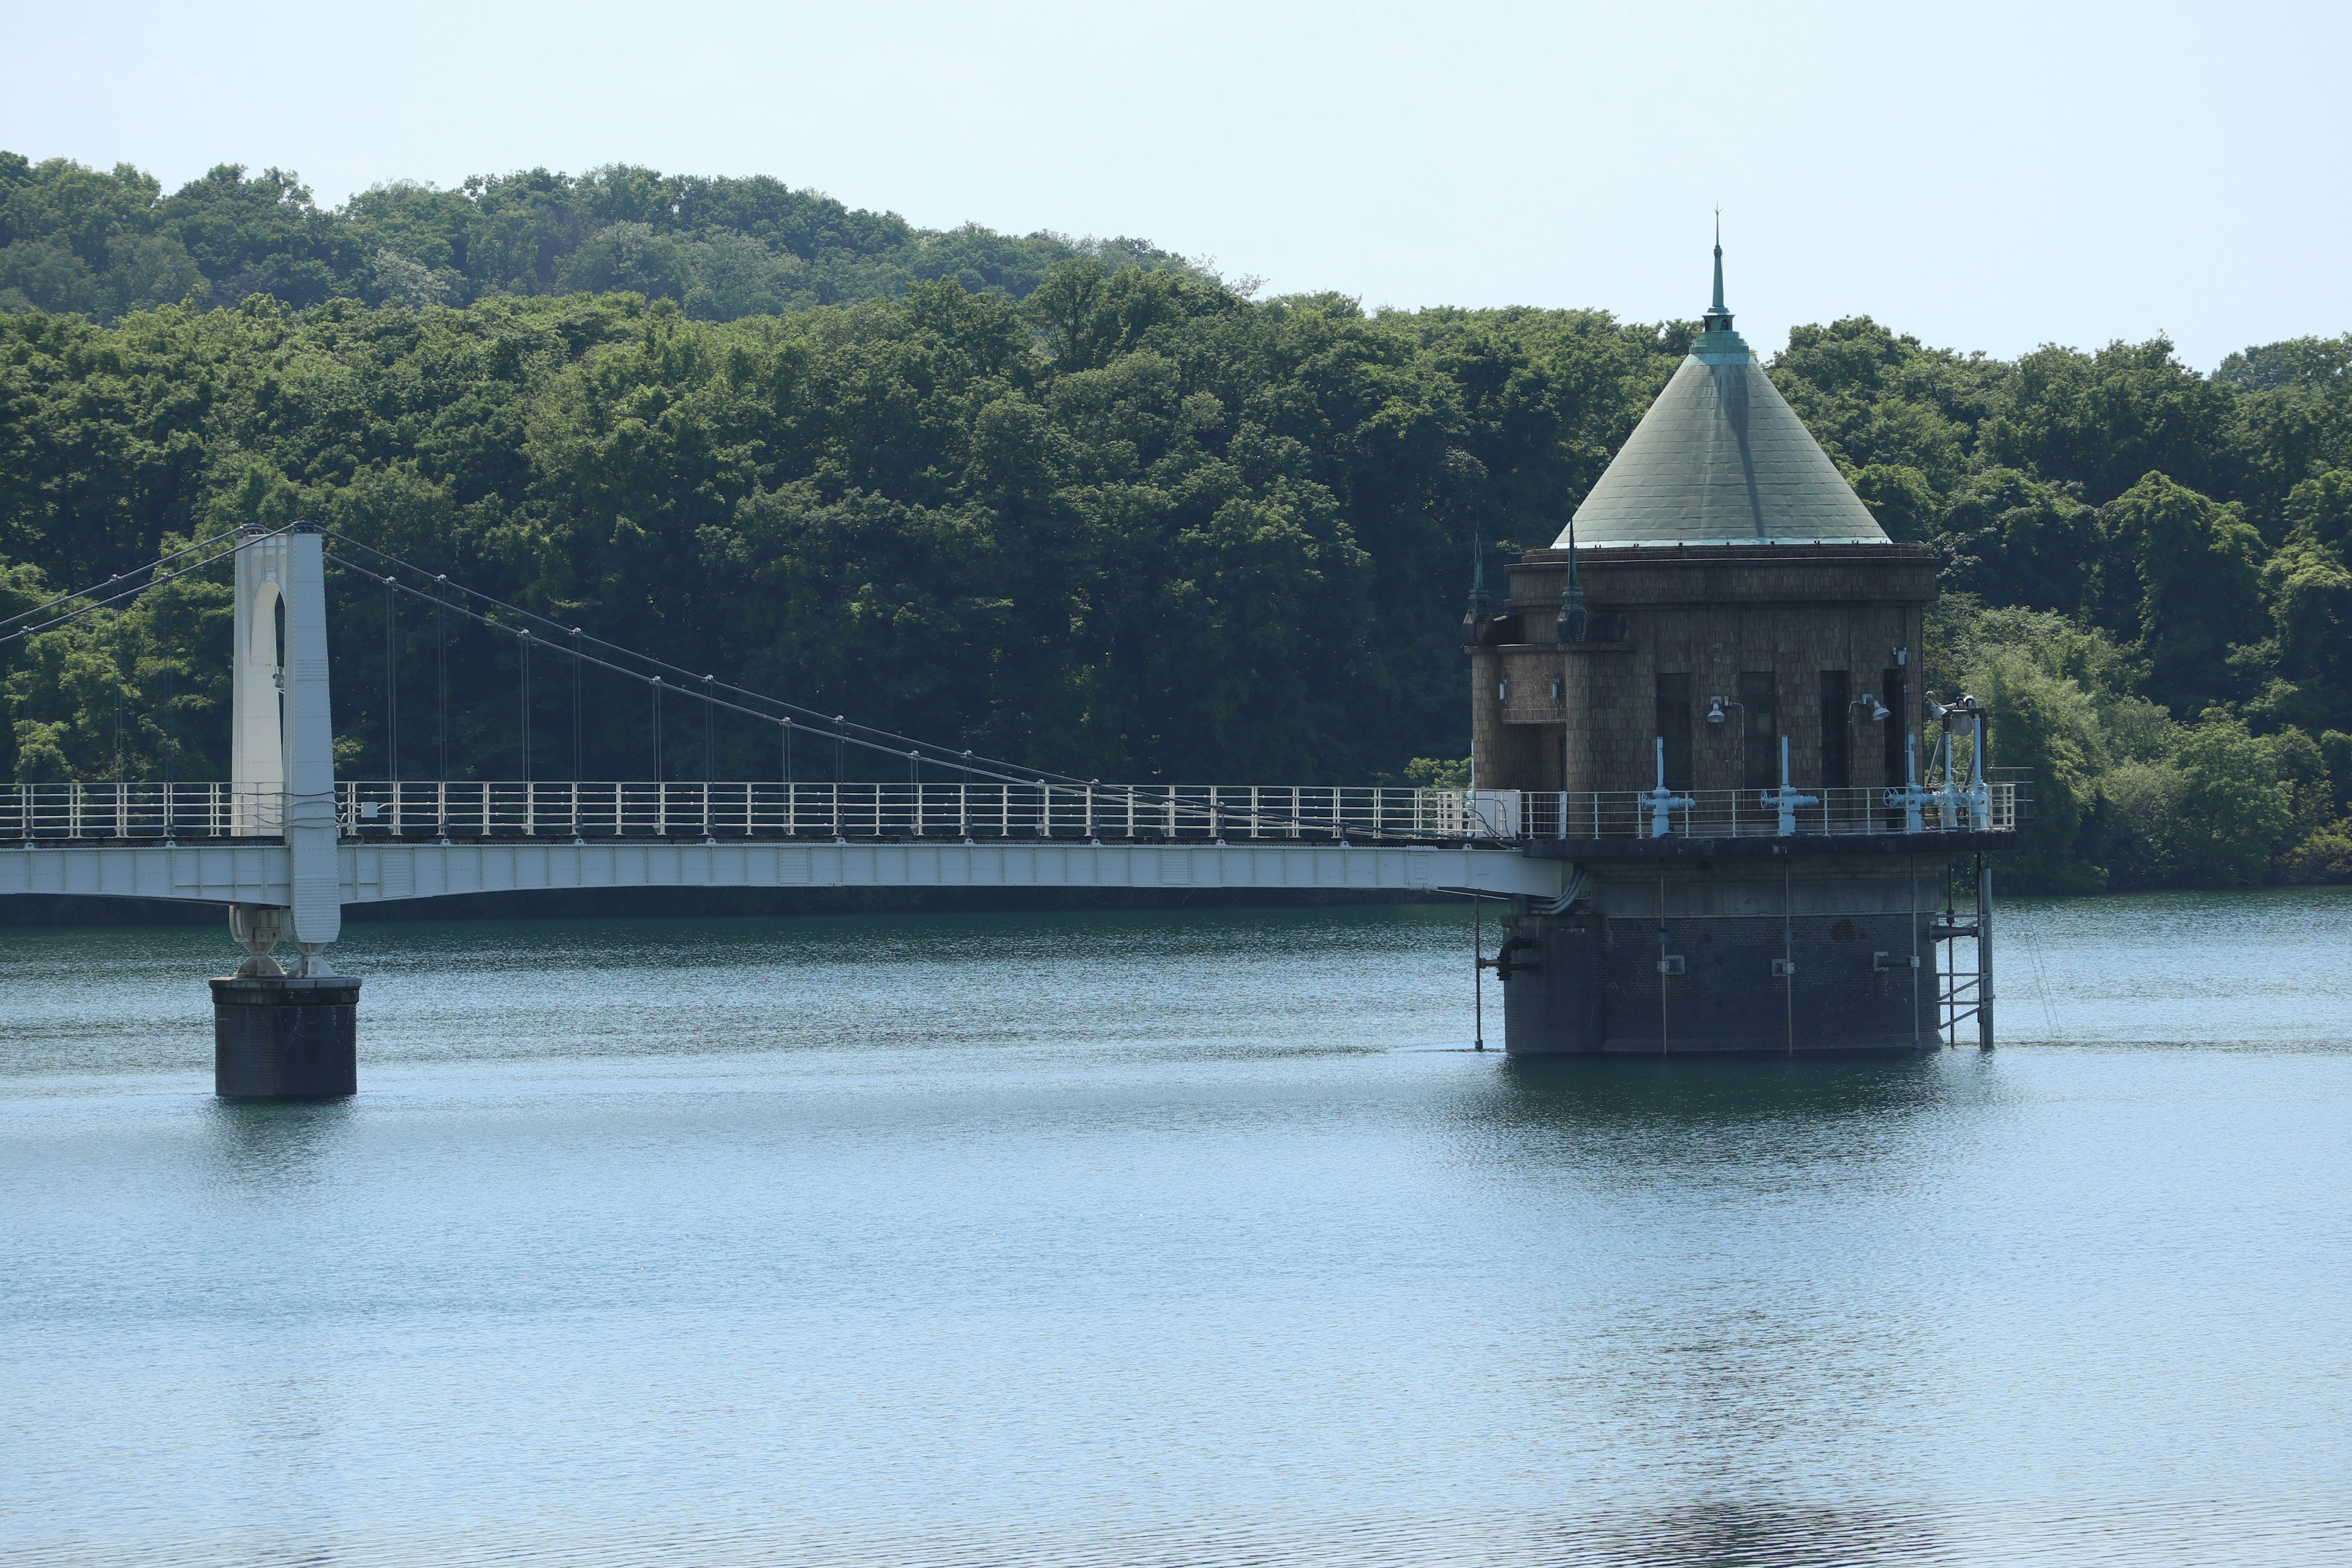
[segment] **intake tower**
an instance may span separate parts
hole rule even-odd
[[[1692,350],[1553,546],[1519,556],[1499,607],[1476,587],[1463,627],[1472,674],[1475,786],[1518,816],[1531,853],[1573,861],[1569,895],[1548,904],[1515,900],[1494,966],[1506,984],[1506,1048],[1517,1054],[1908,1050],[1936,1046],[1965,1020],[1990,1045],[1990,853],[2013,835],[2015,786],[1983,776],[1982,717],[1970,700],[1930,704],[1917,679],[1925,607],[1936,598],[1935,564],[1925,548],[1892,542],[1763,371],[1726,309],[1718,243],[1713,302]]]

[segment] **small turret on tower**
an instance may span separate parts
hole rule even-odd
[[[1482,538],[1474,542],[1474,562],[1473,581],[1468,597],[1464,622],[1465,642],[1475,642],[1486,624],[1491,617],[1491,599],[1486,585],[1484,568],[1485,551]]]

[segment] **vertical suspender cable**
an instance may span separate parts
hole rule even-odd
[[[445,588],[446,574],[435,577],[436,636],[436,733],[438,778],[445,783],[449,777],[447,724],[447,650]]]
[[[396,581],[392,574],[383,577],[385,595],[386,663],[385,726],[387,751],[387,779],[395,784],[399,779],[397,675]]]
[[[835,778],[836,796],[845,775],[845,716],[836,715],[835,721],[837,734]]]
[[[519,646],[520,719],[521,752],[521,780],[527,786],[531,780],[530,648],[533,637],[526,626],[521,632]]]
[[[781,782],[788,785],[793,783],[793,759],[792,755],[793,722],[788,716],[780,721],[782,777]]]
[[[582,629],[576,626],[571,631],[573,662],[572,668],[573,752],[572,774],[575,784],[583,778],[583,715],[582,686],[583,679]]]
[[[715,782],[715,720],[716,707],[714,688],[715,675],[708,674],[703,678],[705,708],[705,784]]]
[[[657,786],[663,780],[662,710],[661,696],[663,683],[658,676],[650,678],[652,757],[652,780]]]

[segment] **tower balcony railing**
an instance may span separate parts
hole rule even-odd
[[[1521,796],[1522,837],[1538,839],[1814,837],[1982,831],[2014,832],[2019,821],[2021,785],[2013,780],[1983,784],[1980,801],[1965,783],[1916,788],[1797,788],[1785,806],[1779,791],[1768,789],[1672,791],[1661,792],[1527,792]]]

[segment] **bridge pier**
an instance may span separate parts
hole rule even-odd
[[[357,976],[328,975],[235,976],[211,979],[215,1026],[215,1094],[225,1099],[304,1099],[347,1097],[356,1093],[356,1010],[361,981]]]
[[[212,980],[215,1029],[215,1093],[233,1098],[344,1097],[356,1092],[356,1013],[360,980],[335,974],[321,952],[340,936],[339,826],[335,816],[322,539],[317,525],[299,524],[280,533],[260,533],[239,546],[236,601],[238,643],[232,705],[238,797],[268,804],[277,819],[251,826],[278,828],[289,854],[289,907],[231,904],[230,929],[249,955],[234,976]],[[290,975],[269,954],[285,939],[296,943],[301,955]],[[274,606],[284,607],[282,647]]]
[[[299,1099],[342,1097],[356,1093],[356,1008],[361,980],[335,973],[319,952],[321,943],[297,941],[301,955],[292,974],[283,970],[272,954],[291,923],[292,911],[279,907],[233,903],[228,913],[231,933],[248,953],[235,975],[210,980],[215,1009],[215,1095],[226,1099]]]

